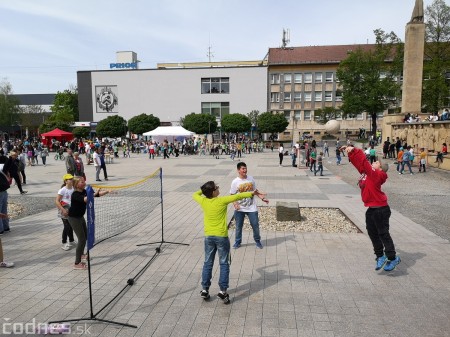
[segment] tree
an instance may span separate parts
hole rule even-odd
[[[222,125],[222,130],[226,132],[237,133],[242,133],[250,131],[251,127],[251,122],[249,118],[242,114],[237,113],[233,114],[229,114],[224,116],[221,123]]]
[[[148,115],[143,113],[137,116],[131,118],[128,122],[128,127],[130,132],[141,135],[146,132],[151,131],[155,129],[159,126],[160,126],[160,119],[157,117],[153,116],[153,114]]]
[[[271,133],[271,134],[284,132],[289,123],[286,119],[283,114],[274,114],[271,112],[264,112],[263,114],[259,115],[258,120],[258,128],[261,133]]]
[[[341,116],[341,111],[333,107],[326,107],[323,109],[318,109],[314,111],[315,120],[320,124],[324,124],[328,122],[329,120],[333,120]]]
[[[341,107],[343,113],[343,117],[352,117],[365,111],[371,116],[372,122],[372,131],[376,132],[376,123],[377,113],[382,112],[387,108],[395,104],[400,93],[400,86],[395,79],[400,75],[401,66],[402,50],[403,46],[397,36],[392,32],[388,34],[380,29],[374,31],[376,38],[376,43],[375,48],[371,50],[359,48],[354,51],[350,52],[348,57],[341,62],[337,70],[337,76],[342,87],[342,99],[343,103]]]
[[[12,91],[12,87],[10,83],[4,78],[0,83],[0,126],[11,126],[16,125],[20,122],[18,114],[19,109],[18,104],[19,106],[19,101],[11,96],[13,92]]]
[[[450,104],[449,98],[450,84],[446,78],[446,74],[450,68],[450,7],[446,5],[443,0],[436,0],[425,10],[426,26],[426,39],[425,50],[424,71],[422,97],[422,105],[427,112],[436,112],[444,107],[448,107]]]
[[[87,138],[90,134],[90,128],[86,127],[75,127],[72,131],[72,132],[76,138]]]
[[[180,120],[181,124],[184,128],[197,134],[203,134],[214,133],[217,129],[218,124],[215,117],[209,114],[198,114],[192,113],[187,115]]]
[[[247,114],[247,116],[250,120],[252,125],[252,138],[253,136],[253,131],[258,129],[258,123],[259,111],[257,110],[252,110],[251,112]]]
[[[125,135],[127,131],[127,122],[123,117],[116,115],[110,116],[97,123],[96,132],[99,137],[110,137],[114,138],[117,137],[121,137]]]
[[[70,132],[71,128],[69,124],[65,122],[59,121],[51,121],[47,120],[47,121],[40,125],[39,127],[39,131],[41,134],[44,133],[54,130],[56,128],[61,129],[61,130]]]
[[[79,120],[78,97],[78,93],[76,88],[71,88],[64,90],[64,92],[57,92],[53,104],[51,108],[52,113],[51,120],[65,121],[71,123]]]

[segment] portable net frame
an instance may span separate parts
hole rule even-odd
[[[164,241],[164,223],[162,183],[162,169],[160,169],[138,181],[126,185],[112,186],[91,185],[86,188],[87,194],[87,222],[88,232],[86,233],[87,239],[87,255],[90,307],[90,317],[63,320],[48,322],[52,323],[73,322],[91,320],[137,328],[137,326],[129,324],[103,319],[97,317],[100,313],[118,298],[126,289],[134,284],[136,279],[143,273],[161,251],[161,245],[164,243],[184,245],[188,244]],[[118,235],[142,223],[159,204],[161,207],[161,241],[143,244],[144,245],[158,243],[160,244],[155,253],[135,276],[127,280],[127,284],[122,288],[118,294],[105,305],[95,314],[93,310],[92,282],[91,275],[90,250],[96,245],[108,239]],[[94,198],[94,188],[105,189],[112,191],[104,197]]]

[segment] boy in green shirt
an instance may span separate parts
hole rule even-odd
[[[202,272],[202,286],[201,297],[206,300],[210,297],[209,292],[209,288],[211,284],[212,272],[216,252],[218,252],[219,258],[220,270],[219,283],[220,291],[217,296],[226,304],[230,303],[229,295],[227,291],[229,284],[229,265],[230,243],[228,236],[227,213],[227,205],[243,198],[252,198],[254,195],[264,197],[265,195],[257,190],[250,192],[239,193],[234,195],[219,197],[219,186],[212,181],[209,181],[200,187],[202,188],[193,194],[193,199],[202,207],[204,214],[204,228],[205,238],[204,242],[205,256],[205,260]]]

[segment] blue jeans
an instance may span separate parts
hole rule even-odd
[[[404,161],[403,160],[401,169],[400,173],[403,173],[405,165],[406,164],[408,166],[410,173],[413,173],[411,167],[411,163],[408,159],[408,161]]]
[[[8,195],[7,191],[3,191],[1,192],[0,193],[0,213],[8,214],[7,213]],[[9,226],[9,219],[7,218],[5,219],[0,219],[0,232],[6,231],[10,229]]]
[[[259,242],[261,239],[259,227],[259,223],[258,212],[243,212],[235,210],[234,215],[236,223],[235,243],[237,244],[241,244],[242,240],[242,232],[244,219],[245,215],[247,215],[253,230],[253,237],[255,241],[255,242]]]
[[[208,290],[211,284],[212,272],[216,253],[217,251],[219,256],[220,272],[219,281],[218,283],[221,291],[226,291],[229,286],[229,264],[230,244],[229,237],[206,236],[204,240],[205,259],[202,272],[202,280],[201,284],[204,290]]]

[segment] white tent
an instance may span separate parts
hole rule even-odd
[[[144,132],[143,136],[152,137],[152,139],[158,141],[158,142],[162,141],[166,139],[170,141],[181,141],[185,138],[194,135],[194,132],[189,131],[180,126],[160,126],[153,130],[145,133]]]

